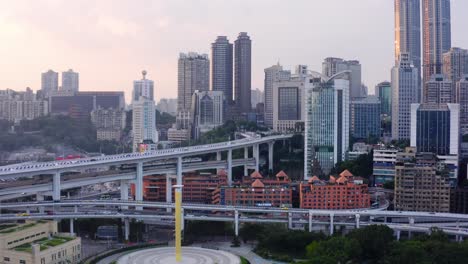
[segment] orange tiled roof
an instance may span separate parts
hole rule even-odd
[[[340,184],[344,184],[347,183],[348,179],[346,177],[342,176],[340,178],[335,181]]]
[[[251,176],[252,179],[261,179],[264,177],[257,171],[256,171],[252,173]]]
[[[282,170],[276,174],[276,177],[282,177],[289,178],[287,174]]]
[[[351,177],[354,176],[350,171],[346,169],[347,170],[343,170],[345,171],[341,172],[339,176],[347,177]]]
[[[317,181],[320,181],[320,179],[316,176],[315,175],[307,181],[310,183]]]
[[[256,179],[252,184],[251,186],[254,188],[264,188],[264,184],[258,179]]]
[[[329,181],[331,183],[336,183],[336,178],[334,176],[330,176]]]

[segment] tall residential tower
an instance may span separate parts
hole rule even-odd
[[[251,56],[252,42],[250,38],[246,32],[240,32],[235,42],[235,63],[234,67],[235,85],[235,96],[236,104],[238,108],[241,113],[247,113],[251,111]]]
[[[212,60],[212,67],[211,65],[212,73],[212,91],[223,91],[225,99],[227,104],[232,104],[233,100],[233,44],[229,42],[226,36],[218,36],[214,43],[211,44],[211,48],[212,54],[211,58]]]

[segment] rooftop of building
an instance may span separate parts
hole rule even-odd
[[[329,176],[328,180],[324,179],[321,179],[315,175],[308,180],[309,185],[317,185],[321,186],[332,185],[345,185],[349,183],[352,184],[364,184],[364,180],[363,178],[358,176],[354,176],[349,170],[345,170],[340,173],[340,174],[336,176],[332,175]]]
[[[4,224],[0,225],[0,236],[4,234],[8,234],[25,230],[32,227],[36,226],[37,224],[41,224],[46,223],[46,221],[40,220],[41,221],[33,222],[27,222],[23,224],[11,223]]]
[[[59,236],[51,236],[34,241],[31,243],[25,243],[14,248],[12,249],[16,251],[27,252],[31,253],[32,251],[32,247],[34,244],[38,244],[40,248],[40,252],[48,249],[54,247],[61,245],[65,243],[73,240],[77,238],[73,237]]]

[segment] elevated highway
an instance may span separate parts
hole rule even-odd
[[[401,231],[430,233],[432,228],[436,227],[450,235],[457,236],[457,240],[468,236],[468,215],[460,214],[369,210],[314,210],[290,208],[291,209],[250,207],[194,204],[184,204],[182,212],[183,220],[216,221],[233,222],[238,235],[239,224],[245,222],[268,223],[285,223],[291,228],[300,226],[311,231],[318,225],[329,229],[329,233],[333,234],[335,226],[343,226],[354,228],[375,224],[382,224],[394,229],[398,238]],[[16,203],[0,204],[0,210],[16,209],[23,208],[26,213],[22,214],[0,214],[0,221],[32,219],[70,219],[72,231],[73,219],[90,218],[112,218],[123,219],[128,222],[128,219],[174,221],[174,215],[167,212],[167,209],[173,209],[175,204],[167,203],[120,201],[106,201],[94,200],[86,201],[73,201],[49,202]],[[143,210],[136,209],[143,206]]]

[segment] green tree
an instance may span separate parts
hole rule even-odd
[[[393,230],[388,227],[384,225],[371,225],[364,228],[354,230],[347,235],[348,238],[356,240],[360,247],[362,251],[361,257],[361,261],[368,260],[376,262],[388,253],[390,245],[394,239],[393,236]]]

